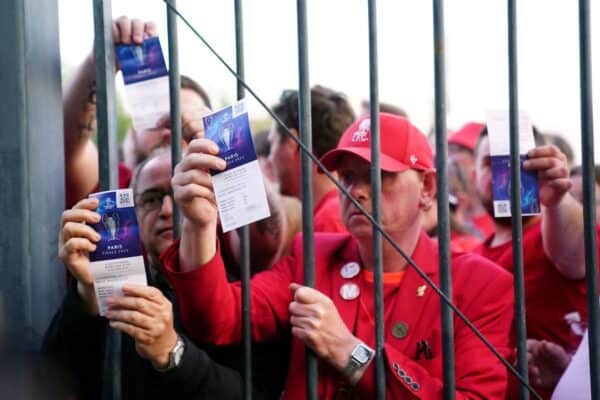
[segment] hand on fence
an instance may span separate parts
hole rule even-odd
[[[539,184],[540,196],[540,202],[547,207],[552,207],[557,205],[568,192],[572,185],[566,156],[554,145],[545,145],[533,149],[528,152],[528,158],[524,163],[524,169],[531,171],[537,171]]]
[[[176,344],[178,335],[175,331],[173,323],[173,308],[171,303],[158,289],[149,286],[127,285],[123,287],[123,296],[110,298],[107,302],[108,308],[106,315],[112,327],[126,333],[134,339],[136,344],[136,350],[141,357],[152,362],[155,368],[164,369],[169,365],[169,354]]]
[[[192,141],[181,161],[176,167],[174,175],[171,181],[175,200],[181,209],[183,216],[191,223],[202,228],[212,225],[216,225],[217,215],[217,207],[211,179],[208,169],[219,170],[224,170],[226,165],[225,161],[217,156],[219,150],[217,145],[208,139],[200,138]]]
[[[570,362],[571,357],[560,345],[542,340],[528,339],[527,344],[529,373],[531,382],[536,385],[543,388],[554,388]]]
[[[361,341],[354,336],[346,326],[332,300],[324,294],[312,288],[293,283],[289,286],[293,293],[293,300],[289,306],[292,334],[314,350],[318,357],[328,362],[339,371],[343,371],[347,364],[353,349]]]

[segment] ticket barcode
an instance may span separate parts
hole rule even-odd
[[[232,111],[232,115],[234,118],[241,114],[245,113],[246,111],[245,101],[243,100],[241,100],[233,104]]]
[[[124,189],[117,191],[117,206],[118,208],[127,207],[133,207],[134,205],[133,201],[132,190],[130,189]]]
[[[501,200],[503,201],[494,201],[494,216],[497,217],[507,217],[511,216],[510,205],[510,201],[506,200]]]

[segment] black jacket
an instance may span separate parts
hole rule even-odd
[[[233,369],[221,365],[212,360],[210,356],[182,334],[176,323],[176,327],[186,344],[181,363],[177,368],[165,373],[158,372],[152,366],[150,362],[138,356],[133,339],[127,335],[122,334],[121,373],[122,398],[146,400],[159,399],[242,399],[242,379],[239,373]],[[61,370],[62,382],[77,399],[102,399],[103,360],[105,355],[105,340],[108,323],[105,318],[90,315],[84,310],[84,305],[75,288],[71,288],[66,296],[62,305],[46,333],[42,347],[42,353],[51,368]]]

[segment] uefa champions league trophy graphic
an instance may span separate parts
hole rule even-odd
[[[119,217],[117,213],[107,213],[102,216],[102,222],[105,228],[110,236],[108,241],[114,241],[119,240],[117,236],[118,231],[119,227]]]
[[[137,62],[140,67],[145,65],[145,60],[144,49],[142,45],[136,45],[133,49],[134,54]]]

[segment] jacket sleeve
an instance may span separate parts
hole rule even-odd
[[[215,257],[206,264],[188,272],[179,272],[178,240],[162,254],[161,260],[168,276],[175,290],[185,330],[193,340],[223,345],[239,342],[241,338],[242,311],[241,306],[241,287],[239,283],[228,283],[224,265],[218,247]],[[260,342],[277,336],[280,331],[289,325],[288,306],[292,297],[288,286],[293,280],[296,261],[293,255],[274,265],[271,269],[255,275],[251,281],[251,311],[253,340]]]
[[[79,394],[81,398],[95,398],[100,391],[102,385],[101,381],[104,352],[105,334],[107,324],[105,318],[89,315],[85,310],[85,306],[78,294],[76,288],[72,286],[67,293],[60,308],[54,317],[44,336],[41,351],[44,360],[49,368],[60,370],[60,375],[64,380],[63,384],[71,388],[70,391]]]
[[[507,369],[486,346],[458,317],[454,314],[454,351],[455,359],[456,399],[503,399],[507,388]],[[463,286],[463,292],[471,292],[466,295],[457,292],[455,286],[455,304],[459,304],[462,311],[486,338],[505,358],[510,354],[509,339],[513,313],[512,279],[504,272],[495,279],[488,279],[487,285],[481,286],[476,293]],[[387,343],[384,348],[386,361],[386,385],[388,398],[443,399],[442,360],[442,353],[430,360],[420,361],[412,359]],[[375,368],[372,362],[357,386],[362,395],[375,394]],[[437,370],[434,375],[431,370]]]
[[[160,394],[154,398],[167,398],[196,400],[205,399],[217,399],[231,400],[243,398],[243,381],[239,373],[233,369],[221,365],[212,360],[207,353],[198,347],[185,336],[181,335],[185,345],[185,350],[179,366],[172,370],[164,373],[155,371],[151,381],[155,383]]]

